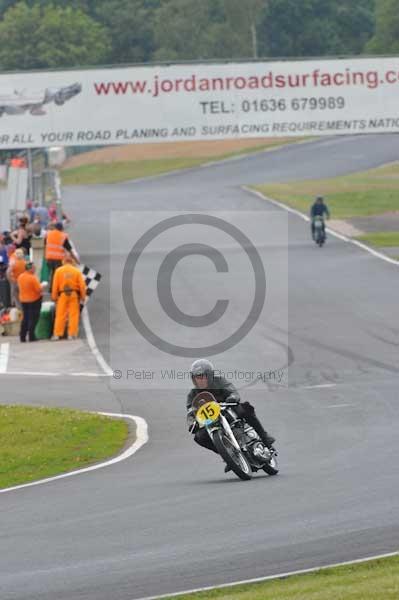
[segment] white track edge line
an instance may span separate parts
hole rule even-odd
[[[399,262],[371,248],[365,244],[359,241],[338,233],[336,231],[326,227],[326,231],[337,238],[357,246],[375,256],[389,263],[399,266]],[[310,218],[299,211],[281,203],[280,202],[266,196],[257,190],[252,189],[246,186],[241,186],[245,191],[252,194],[285,210],[296,215],[306,221],[310,223]]]
[[[0,374],[6,374],[7,372],[10,344],[8,343],[1,343],[0,346]]]
[[[130,457],[138,451],[148,440],[148,427],[146,421],[141,417],[125,414],[101,412],[95,412],[98,414],[106,416],[133,420],[136,424],[136,438],[135,442],[119,455],[105,462],[93,465],[92,466],[36,481],[3,489],[0,489],[0,494],[9,492],[25,488],[36,486],[54,481],[100,469],[120,462]]]
[[[12,376],[35,376],[54,377],[59,376],[64,374],[60,372],[48,372],[26,371],[11,371],[3,372],[3,374],[0,370],[0,376],[5,376],[3,375]],[[71,375],[67,373],[66,373],[63,375]]]
[[[337,386],[337,384],[333,383],[329,383],[331,384],[317,384],[309,386],[304,386],[304,389],[313,389],[328,388],[332,388]]]
[[[104,358],[97,346],[95,340],[91,325],[89,315],[88,308],[89,307],[85,306],[82,312],[82,320],[88,344],[97,362],[103,371],[105,375],[109,376],[113,376],[113,371]]]
[[[348,566],[390,557],[399,556],[399,551],[387,553],[354,560],[331,564],[323,566],[282,573],[274,575],[238,581],[227,584],[223,584],[212,587],[213,586],[198,588],[180,592],[155,596],[143,597],[136,600],[161,600],[167,598],[172,599],[179,596],[209,591],[215,591],[221,589],[256,583],[266,582],[266,581],[286,578],[294,576],[307,574],[343,566]]]
[[[97,377],[109,377],[109,375],[105,373],[89,372],[52,372],[30,371],[13,371],[1,372],[0,370],[0,377],[5,375],[10,376],[29,376],[52,377],[71,377],[69,376],[78,377],[89,377],[93,378]]]

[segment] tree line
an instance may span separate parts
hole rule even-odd
[[[375,54],[395,54],[399,49],[399,0],[284,0],[23,0],[0,0],[0,71],[81,67],[99,65],[175,61],[293,57],[310,57]]]

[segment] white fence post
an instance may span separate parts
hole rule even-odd
[[[0,231],[9,231],[11,227],[10,216],[9,196],[6,188],[0,190]]]

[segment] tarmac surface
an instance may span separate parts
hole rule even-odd
[[[66,209],[74,218],[73,236],[84,262],[100,271],[104,277],[91,302],[90,315],[97,344],[112,369],[122,372],[122,378],[89,377],[3,376],[1,402],[31,403],[135,414],[147,419],[150,440],[132,459],[97,472],[1,495],[0,597],[4,600],[129,600],[312,567],[398,550],[399,529],[398,388],[397,266],[384,262],[361,249],[331,236],[321,250],[310,241],[309,224],[243,190],[241,185],[344,174],[396,160],[399,149],[398,135],[329,138],[148,181],[66,190]],[[188,382],[171,375],[162,384],[162,370],[186,371],[193,358],[174,356],[142,337],[127,317],[120,279],[129,249],[153,219],[163,220],[166,211],[228,211],[226,220],[249,233],[267,270],[266,304],[249,335],[223,353],[211,357],[217,368],[247,373],[239,384],[243,397],[253,403],[264,425],[277,437],[281,472],[274,479],[258,473],[251,482],[241,482],[232,474],[225,475],[219,457],[195,446],[185,430],[185,395]],[[205,257],[182,258],[172,277],[172,289],[178,308],[194,317],[211,310],[218,298],[230,298],[229,318],[205,329],[173,326],[155,300],[154,274],[173,244],[173,235],[147,247],[135,287],[137,303],[154,332],[177,344],[200,346],[208,338],[215,343],[238,324],[253,290],[246,263],[231,240],[203,230],[202,242],[215,246],[235,269],[218,273]],[[131,379],[127,371],[156,373],[153,379]],[[263,380],[251,380],[251,369],[265,373]],[[184,231],[176,231],[176,243],[184,243]]]
[[[39,340],[33,344],[29,343],[21,344],[18,336],[8,336],[1,339],[1,347],[7,346],[7,375],[19,375],[29,377],[45,375],[52,376],[101,376],[103,373],[92,353],[88,350],[87,343],[82,339],[55,342],[48,340]]]

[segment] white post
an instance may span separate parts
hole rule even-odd
[[[34,193],[33,184],[33,166],[32,155],[32,151],[31,149],[27,149],[27,156],[28,178],[28,198],[29,200],[33,200]]]
[[[11,229],[10,210],[9,199],[9,195],[6,188],[0,190],[0,231],[8,231]]]

